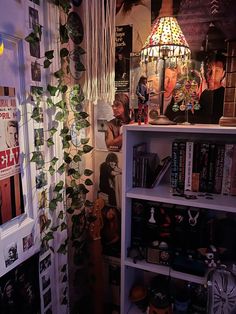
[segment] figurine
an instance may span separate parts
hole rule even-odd
[[[138,124],[141,125],[142,114],[143,112],[144,118],[144,123],[147,124],[148,120],[148,103],[149,97],[147,85],[147,77],[143,76],[141,76],[138,83],[136,90],[136,94],[138,97]]]

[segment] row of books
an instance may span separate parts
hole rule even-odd
[[[204,192],[228,195],[236,195],[236,143],[215,143],[208,141],[190,141],[182,139],[184,140],[177,140],[173,141],[172,146],[171,178],[171,186],[174,191],[183,191]]]
[[[133,146],[133,187],[138,187],[151,188],[159,184],[161,180],[166,172],[170,168],[171,162],[171,158],[172,157],[168,156],[160,160],[157,153],[147,152],[147,143],[141,143]]]

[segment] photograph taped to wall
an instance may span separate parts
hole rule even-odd
[[[5,275],[0,278],[0,294],[1,314],[18,313],[26,313],[39,314],[40,312],[39,280],[38,267],[38,253],[16,267]]]
[[[95,158],[97,166],[95,172],[95,178],[94,183],[95,193],[105,201],[105,205],[110,205],[120,209],[121,207],[121,189],[122,167],[122,153],[95,151]]]
[[[22,239],[23,245],[23,250],[24,252],[28,250],[32,247],[33,247],[34,243],[34,234],[32,231],[30,234],[26,236]]]

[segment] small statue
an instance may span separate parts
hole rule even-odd
[[[141,125],[142,114],[143,116],[144,114],[144,123],[147,124],[148,120],[148,103],[149,97],[147,85],[147,77],[143,76],[141,76],[138,83],[136,90],[136,94],[138,97],[138,124]]]

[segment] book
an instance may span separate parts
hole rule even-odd
[[[199,191],[202,192],[207,192],[208,176],[209,155],[209,143],[207,142],[201,142],[200,145],[200,156],[199,154],[200,161],[200,165],[199,184]]]
[[[214,186],[215,168],[215,160],[216,149],[217,145],[214,143],[210,143],[209,150],[208,170],[208,178],[207,187],[206,191],[209,193],[213,193],[214,191]]]
[[[179,142],[176,140],[175,139],[172,143],[172,149],[171,166],[171,187],[173,192],[175,192],[178,186],[178,175],[179,161],[178,163],[179,157],[178,151],[179,147]]]
[[[234,144],[225,144],[224,164],[223,172],[222,185],[222,189],[221,193],[225,195],[229,195],[231,191],[231,175],[233,160],[233,154]]]
[[[216,160],[215,169],[214,188],[214,193],[220,194],[222,189],[223,170],[224,166],[224,162],[225,146],[224,144],[217,144],[216,153]]]
[[[186,152],[186,141],[182,140],[184,141],[180,141],[178,147],[178,152],[179,156],[178,161],[178,180],[177,187],[180,192],[182,192],[184,191],[185,179],[185,170]]]
[[[200,142],[194,142],[194,157],[193,161],[192,178],[192,190],[193,192],[197,192],[199,191],[200,179],[200,157],[199,159],[200,153]]]
[[[133,178],[133,187],[136,187],[140,185],[139,179],[140,177],[140,158],[140,154],[146,152],[147,148],[147,144],[144,142],[137,144],[133,146],[133,170],[132,174]]]
[[[192,177],[193,159],[193,154],[194,142],[192,141],[187,141],[186,144],[186,152],[185,169],[185,181],[184,190],[187,191],[191,191],[192,189]]]
[[[151,187],[153,187],[159,185],[162,179],[167,172],[171,165],[171,158],[172,157],[168,156],[164,158],[160,161],[160,162],[156,170],[155,179],[152,184]]]

